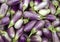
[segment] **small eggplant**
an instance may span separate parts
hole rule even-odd
[[[7,0],[7,4],[10,5],[15,5],[19,3],[19,0]]]
[[[25,25],[24,30],[26,32],[32,31],[31,30],[37,21],[35,20],[33,20],[31,21],[27,24]]]
[[[55,27],[60,25],[60,20],[58,19],[57,19],[51,23],[53,24],[51,25],[55,26]]]
[[[42,42],[42,38],[38,35],[33,35],[31,38],[31,42]]]
[[[34,10],[36,10],[36,11],[41,9],[45,7],[47,7],[45,6],[49,4],[46,2],[42,2],[38,4],[39,5],[34,6]]]
[[[1,23],[2,25],[6,25],[9,24],[10,20],[8,16],[5,17],[1,19]]]
[[[0,30],[0,32],[2,36],[2,37],[4,40],[4,42],[11,42],[11,39],[6,31],[4,31]]]
[[[14,27],[17,29],[21,28],[21,27],[23,23],[23,19],[22,18],[20,19],[15,23]]]
[[[4,42],[4,41],[1,35],[0,36],[0,42]]]
[[[5,15],[8,9],[8,5],[5,3],[4,2],[1,6],[0,11],[0,18],[3,18]]]
[[[10,28],[8,28],[7,33],[8,31],[8,35],[12,38],[14,38],[15,34],[14,28],[12,27]]]
[[[56,16],[55,16],[51,14],[50,14],[46,16],[46,19],[50,21],[55,21],[56,20]]]
[[[49,4],[50,2],[49,7],[51,11],[51,14],[55,14],[56,13],[56,9],[52,3],[50,1]]]
[[[14,37],[12,42],[17,42],[17,41],[19,38],[19,36],[20,38],[23,33],[23,28],[25,27],[21,27],[21,29],[17,30],[15,37]]]
[[[11,20],[9,25],[8,28],[12,27],[16,22],[18,19],[19,21],[19,17],[20,19],[22,15],[22,12],[18,10],[14,16],[13,16],[12,20]]]
[[[36,13],[28,12],[30,11],[26,11],[23,13],[23,17],[31,19],[36,20],[44,19],[45,18]]]

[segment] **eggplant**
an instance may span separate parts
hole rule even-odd
[[[9,5],[15,5],[19,3],[19,0],[7,0],[6,4],[7,3]]]
[[[43,31],[43,35],[48,38],[51,38],[52,36],[51,32],[46,28],[43,28],[42,31]]]
[[[52,22],[52,24],[55,28],[56,27],[60,25],[60,20],[58,19],[56,19],[56,20]]]
[[[4,41],[1,35],[0,36],[0,42],[4,42]]]
[[[3,18],[5,15],[8,9],[8,5],[5,3],[4,2],[1,6],[0,11],[0,18]]]
[[[6,25],[9,24],[10,20],[8,16],[5,17],[1,19],[1,23],[2,25]]]
[[[12,27],[10,28],[8,28],[7,32],[10,37],[13,38],[14,38],[15,34],[14,28]]]
[[[49,42],[47,38],[43,38],[42,41],[43,42]]]
[[[24,31],[26,32],[30,32],[33,27],[37,21],[35,20],[30,21],[28,24],[27,23],[24,27]]]
[[[44,24],[45,28],[48,28],[50,25],[51,27],[51,25],[50,21],[46,20],[45,21],[45,26]]]
[[[16,22],[14,26],[16,30],[17,29],[21,28],[21,27],[23,23],[23,19],[22,18],[20,19]]]
[[[11,39],[6,31],[4,31],[0,30],[0,32],[2,36],[2,37],[4,40],[4,42],[11,42]]]
[[[12,27],[16,22],[16,21],[20,19],[18,18],[21,18],[22,14],[22,12],[18,10],[13,17],[9,24],[8,28]]]
[[[38,35],[33,35],[31,38],[31,42],[42,42],[42,38]]]
[[[19,42],[26,42],[26,38],[24,34],[20,37]]]
[[[36,11],[41,9],[47,6],[49,4],[46,2],[42,2],[38,4],[39,5],[34,6],[34,10],[36,10]]]
[[[23,3],[23,11],[27,9],[28,5],[30,2],[30,0],[24,0]]]
[[[27,11],[26,10],[23,14],[24,19],[25,18],[28,18],[32,20],[40,20],[45,18],[41,16],[36,13],[35,14],[31,12]]]
[[[55,21],[56,20],[56,16],[51,14],[50,14],[46,16],[46,19],[50,21]]]
[[[33,27],[29,36],[29,37],[33,34],[37,32],[38,30],[42,29],[42,26],[43,28],[45,23],[42,19],[41,21],[37,21],[36,25]]]
[[[12,41],[13,42],[18,42],[16,41],[20,38],[18,37],[21,37],[23,33],[24,27],[21,27],[21,29],[17,30],[16,34]]]
[[[49,3],[49,7],[51,11],[51,14],[55,14],[56,13],[56,9],[52,3],[50,1]]]

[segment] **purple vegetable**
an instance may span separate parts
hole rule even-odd
[[[42,19],[41,21],[37,21],[36,25],[35,25],[31,31],[30,35],[29,36],[29,37],[33,34],[35,33],[44,26],[45,23]]]
[[[59,26],[60,22],[59,18],[58,20],[57,18],[56,20],[52,22],[52,25],[56,27],[57,26]]]
[[[25,25],[24,30],[26,32],[32,31],[31,30],[37,21],[35,20],[33,20],[31,21],[27,24]]]
[[[12,20],[11,20],[9,25],[8,28],[12,27],[15,23],[18,19],[19,21],[19,17],[20,19],[22,15],[22,12],[18,10],[14,16],[13,16]]]
[[[43,30],[42,30],[45,37],[50,38],[52,37],[51,33],[47,28],[43,28]]]
[[[3,18],[5,15],[8,9],[8,5],[5,3],[4,2],[1,6],[0,11],[0,18]]]
[[[22,35],[19,40],[19,42],[26,42],[26,40],[25,35]]]
[[[0,37],[0,42],[4,42],[4,41],[1,35]]]
[[[1,20],[1,24],[5,25],[9,24],[10,20],[9,17],[5,16],[7,17],[2,18]]]
[[[50,21],[52,21],[56,20],[56,16],[55,16],[51,14],[50,14],[46,16],[46,19]]]
[[[30,1],[31,0],[23,0],[23,11],[27,8]]]
[[[51,25],[50,21],[46,20],[45,21],[45,28],[48,28],[50,25],[51,27]]]
[[[58,37],[55,31],[53,34],[52,32],[52,36],[53,42],[60,42]]]
[[[12,38],[14,38],[15,34],[14,28],[12,27],[10,28],[8,28],[7,33],[8,31],[8,35]]]
[[[49,9],[50,7],[51,13],[51,14],[55,14],[56,10],[56,9],[50,1]]]
[[[39,20],[43,18],[40,16],[40,15],[32,13],[33,12],[25,11],[23,15],[25,18],[33,19],[34,20]]]
[[[13,42],[16,42],[19,38],[19,36],[20,38],[23,33],[23,31],[24,27],[21,27],[21,29],[17,30],[16,34],[13,40]]]
[[[10,5],[15,5],[19,3],[19,0],[7,0],[7,4]]]
[[[33,35],[31,38],[31,42],[42,42],[42,38],[38,35]]]
[[[45,6],[49,4],[46,2],[42,2],[38,4],[39,5],[34,6],[34,10],[36,10],[36,11],[41,9],[45,7],[47,7]]]
[[[49,42],[47,38],[43,38],[42,41],[43,42]]]
[[[22,18],[20,19],[15,23],[14,27],[17,29],[21,28],[21,27],[23,23],[23,19]]]
[[[11,39],[6,31],[4,31],[0,30],[0,32],[2,36],[2,37],[4,40],[4,42],[11,42]]]

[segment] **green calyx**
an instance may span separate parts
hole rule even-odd
[[[58,32],[60,32],[60,27],[57,27],[56,30]]]
[[[27,42],[30,42],[30,39],[31,38],[27,37]]]
[[[31,31],[30,35],[28,36],[31,37],[31,35],[37,32],[36,28],[33,28]]]
[[[29,22],[29,19],[23,19],[24,23],[25,24]]]
[[[4,17],[4,15],[2,14],[0,14],[0,19]]]
[[[15,22],[11,21],[8,27],[9,28],[13,26],[15,24],[13,23]]]
[[[40,15],[45,16],[50,13],[50,9],[41,9],[39,12]]]
[[[58,7],[57,10],[56,14],[54,15],[56,15],[60,14],[60,7]]]
[[[49,26],[49,28],[48,28],[52,33],[56,32],[56,30],[53,26]]]
[[[57,8],[59,6],[59,2],[56,0],[51,2],[53,3],[53,5]]]

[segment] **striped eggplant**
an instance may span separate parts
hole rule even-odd
[[[11,42],[11,39],[6,31],[4,31],[0,30],[0,32],[2,36],[2,37],[4,40],[4,42]]]
[[[5,17],[1,19],[1,23],[2,25],[6,25],[9,24],[10,20],[8,16]]]
[[[16,30],[17,29],[21,28],[21,27],[23,23],[23,19],[22,18],[20,19],[16,22],[14,26]]]
[[[31,21],[25,25],[24,30],[26,32],[30,32],[33,27],[36,23],[38,21],[35,20],[33,20]]]
[[[23,31],[24,27],[21,27],[21,29],[17,30],[15,37],[14,37],[12,42],[17,42],[17,41],[19,38],[19,36],[20,38],[23,33]]]
[[[7,0],[6,4],[7,3],[9,5],[15,5],[19,3],[19,0]]]
[[[29,36],[29,37],[33,34],[37,32],[38,30],[42,29],[42,26],[43,28],[45,23],[42,19],[41,21],[37,21],[36,25],[35,25],[31,31],[30,35]]]
[[[15,34],[14,28],[12,27],[10,28],[8,28],[7,32],[10,37],[13,38],[14,38]]]
[[[1,35],[0,36],[0,42],[4,42],[4,41]]]
[[[39,20],[45,18],[36,13],[33,13],[29,11],[25,11],[23,14],[23,17],[28,18],[34,20]]]
[[[9,24],[8,28],[12,27],[16,22],[16,21],[20,19],[18,18],[21,18],[22,14],[22,12],[18,10],[13,17]]]
[[[1,6],[0,11],[0,18],[3,18],[5,15],[8,9],[8,5],[5,3],[4,2]]]

